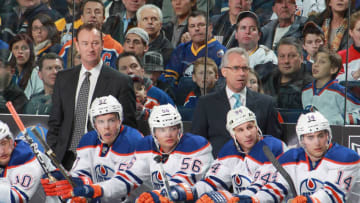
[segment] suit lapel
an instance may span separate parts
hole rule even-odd
[[[250,109],[254,109],[256,108],[255,104],[258,102],[253,101],[256,99],[255,94],[255,93],[248,88],[247,87],[246,100],[246,107],[248,107]]]
[[[218,91],[217,98],[222,104],[226,104],[224,105],[220,105],[223,106],[224,106],[226,111],[226,112],[230,110],[231,109],[229,101],[227,97],[226,91],[225,87],[223,88],[222,89]]]
[[[108,68],[110,68],[103,65],[100,72],[99,76],[97,80],[96,86],[92,97],[92,101],[97,97],[102,96],[106,96],[102,94],[108,85],[109,80],[107,79],[108,71],[109,71]]]

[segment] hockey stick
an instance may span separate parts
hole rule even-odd
[[[42,168],[48,177],[51,182],[55,182],[56,180],[51,174],[46,165],[40,154],[40,152],[37,147],[35,142],[33,140],[29,135],[24,125],[16,111],[11,101],[10,101],[6,103],[6,105],[12,116],[18,127],[23,134],[26,140],[30,145],[34,153]],[[45,143],[42,139],[40,134],[38,133],[36,129],[33,128],[32,131],[38,139],[45,149],[46,154],[48,154],[48,150],[52,152],[53,156],[48,156],[59,170],[66,180],[68,180],[70,184],[74,187],[75,186],[73,182],[70,177],[66,174],[65,170],[61,164],[59,163],[55,157],[55,155],[46,143],[46,145],[44,145]],[[48,149],[45,148],[47,147]]]
[[[168,198],[171,198],[170,193],[169,194],[170,188],[169,183],[166,176],[163,166],[162,162],[163,160],[162,156],[160,155],[158,155],[154,157],[154,159],[160,166],[160,173],[163,178],[165,184],[165,188]]]
[[[289,185],[291,191],[294,197],[298,196],[297,195],[296,189],[294,183],[292,179],[285,169],[284,169],[271,151],[267,145],[264,145],[263,147],[263,151],[265,155],[268,159],[279,172],[283,177]]]

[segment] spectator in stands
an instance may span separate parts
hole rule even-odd
[[[135,75],[131,75],[132,78],[134,90],[136,97],[136,119],[139,120],[148,120],[151,110],[154,106],[158,106],[159,105],[157,102],[153,102],[151,98],[150,97],[148,101],[147,94],[147,93],[144,80],[141,78]]]
[[[0,38],[8,43],[16,34],[23,32],[28,32],[28,27],[33,20],[33,19],[38,13],[48,14],[55,22],[56,18],[55,13],[39,0],[34,0],[30,1],[26,0],[15,0],[18,4],[11,12],[4,16],[1,20],[2,25],[1,28],[1,33]]]
[[[277,19],[271,21],[267,24],[262,27],[261,31],[263,35],[262,36],[260,43],[274,50],[276,49],[277,44],[282,38],[289,37],[302,38],[302,30],[307,18],[295,15],[296,8],[296,4],[295,0],[275,0],[273,7],[273,12],[277,14]]]
[[[296,15],[307,17],[311,16],[324,11],[326,8],[325,0],[302,0],[300,1],[296,1],[297,10]]]
[[[259,41],[261,36],[260,29],[260,23],[258,18],[256,14],[250,11],[244,11],[239,14],[237,20],[235,37],[237,41],[239,47],[243,48],[247,51],[249,55],[249,59],[250,67],[256,70],[265,69],[272,67],[278,63],[276,54],[270,49],[264,45],[259,45]]]
[[[84,24],[94,24],[100,28],[102,27],[105,18],[104,13],[104,5],[101,0],[86,0],[82,3],[81,12],[81,19]],[[108,34],[102,34],[103,40],[104,41],[103,46],[101,57],[106,65],[116,69],[116,61],[119,54],[123,52],[123,48],[121,44],[115,40]],[[63,46],[59,54],[63,58],[64,62],[64,69],[69,67],[73,67],[73,64],[71,64],[71,54],[72,41],[70,40]],[[73,39],[76,41],[76,38]]]
[[[103,32],[107,34],[109,34],[116,40],[122,44],[124,44],[125,40],[125,35],[129,29],[130,29],[137,26],[136,15],[137,10],[142,6],[144,5],[146,1],[144,0],[122,0],[123,4],[124,4],[125,10],[116,14],[117,15],[110,16],[106,21],[106,22],[103,27]]]
[[[354,43],[349,47],[348,64],[347,80],[350,81],[356,81],[360,79],[360,69],[359,65],[360,59],[360,11],[359,11],[357,12],[356,12],[351,15],[350,24],[350,28],[349,33]],[[342,59],[342,63],[343,65],[339,73],[339,75],[337,79],[344,82],[346,77],[344,67],[346,67],[347,51],[346,49],[345,49],[338,52]]]
[[[144,55],[149,49],[149,36],[147,32],[143,29],[138,27],[133,27],[135,28],[132,28],[126,33],[124,45],[124,51],[133,53],[141,59],[142,59]]]
[[[325,39],[324,34],[321,28],[313,22],[311,21],[310,21],[305,24],[302,34],[303,33],[304,40],[303,38],[304,59],[304,62],[306,66],[307,71],[311,72],[311,68],[314,61],[314,59],[315,55],[320,47],[324,45]]]
[[[163,20],[162,15],[162,11],[156,6],[152,4],[147,4],[140,8],[137,12],[137,17],[138,27],[142,28],[148,33],[149,37],[149,51],[156,51],[162,54],[165,64],[167,64],[172,52],[174,47],[171,43],[166,37],[164,31],[161,29]]]
[[[127,75],[133,76],[137,76],[143,80],[144,80],[144,82],[147,98],[147,103],[145,103],[145,106],[149,105],[146,107],[152,109],[153,106],[158,105],[166,104],[171,103],[169,104],[175,105],[173,101],[165,92],[158,88],[152,85],[152,81],[150,79],[145,77],[145,71],[143,67],[142,63],[138,56],[132,53],[128,53],[126,52],[122,54],[121,54],[118,59],[118,67],[120,72]]]
[[[177,86],[181,77],[192,77],[193,67],[191,64],[198,58],[204,56],[206,51],[204,46],[206,42],[206,13],[199,11],[195,11],[191,13],[188,19],[188,29],[191,37],[191,41],[186,43],[181,44],[172,52],[171,58],[169,62],[166,66],[164,75],[160,78],[169,82],[173,86]],[[209,24],[208,31],[208,54],[209,58],[213,59],[218,66],[220,65],[221,59],[227,49],[219,42],[214,38],[212,38],[212,26],[213,25]]]
[[[211,58],[207,58],[205,63],[205,58],[206,57],[200,57],[193,62],[194,72],[193,70],[192,78],[193,82],[197,85],[193,89],[187,96],[184,103],[184,107],[187,108],[195,108],[199,97],[205,95],[205,94],[213,92],[215,85],[216,81],[217,81],[219,76],[218,71],[218,67],[215,62]],[[204,74],[207,74],[206,75],[205,85],[204,83]],[[206,73],[205,72],[205,65],[206,63]]]
[[[312,16],[308,19],[313,21],[321,27],[324,33],[325,37],[325,44],[326,44],[336,51],[342,50],[346,48],[346,44],[347,40],[346,38],[348,30],[347,14],[348,8],[348,0],[326,0],[326,9],[318,15]],[[355,8],[355,1],[352,0],[352,4],[351,8]]]
[[[234,47],[233,45],[234,41],[236,45],[236,43],[234,39],[235,29],[237,22],[237,17],[241,11],[249,11],[251,8],[252,0],[229,0],[229,10],[221,14],[216,15],[211,18],[211,20],[213,24],[213,34],[216,39],[226,47],[229,48]]]
[[[248,78],[246,86],[248,88],[255,92],[264,93],[261,81],[259,76],[257,72],[252,69],[249,70]]]
[[[150,79],[151,79],[153,85],[159,88],[169,95],[174,102],[175,102],[175,94],[171,87],[168,83],[159,80],[159,78],[164,71],[164,66],[163,59],[162,55],[158,52],[153,51],[150,51],[146,52],[143,58],[143,64],[145,72],[144,76]]]
[[[312,74],[315,80],[312,83],[308,84],[302,92],[302,102],[304,110],[309,110],[318,111],[324,115],[328,119],[330,124],[335,125],[344,125],[344,111],[345,113],[344,104],[345,100],[344,95],[346,95],[345,88],[338,83],[335,79],[342,65],[341,62],[341,57],[335,52],[324,47],[319,49],[316,55],[314,64],[313,65]],[[360,100],[356,99],[353,95],[347,93],[347,103],[345,124],[359,124],[359,118]]]
[[[304,87],[312,81],[312,78],[309,72],[306,72],[305,66],[306,65],[302,64],[303,59],[303,55],[302,48],[299,41],[294,38],[291,37],[282,39],[279,43],[277,48],[278,60],[278,67],[271,73],[263,78],[264,92],[269,95],[273,96],[277,103],[277,107],[282,108],[298,109],[302,109],[301,96],[301,92]]]
[[[72,28],[73,18],[75,18],[74,23],[74,37],[76,31],[81,24],[83,24],[80,17],[81,17],[81,11],[80,9],[82,0],[66,0],[66,5],[67,11],[63,18],[58,19],[55,23],[55,24],[57,28],[60,33],[61,40],[61,44],[62,46],[68,41],[72,39]],[[73,9],[75,5],[75,10],[73,10]]]
[[[11,101],[13,104],[15,108],[18,113],[21,113],[25,104],[27,101],[27,99],[22,89],[17,86],[16,84],[11,81],[12,79],[11,68],[12,67],[7,64],[7,61],[9,53],[5,51],[2,51],[0,55],[0,113],[9,113],[9,112],[6,106],[5,107],[6,102]]]
[[[220,68],[222,74],[226,79],[226,87],[225,87],[210,94],[200,97],[197,103],[192,124],[192,133],[202,135],[209,140],[213,147],[213,154],[216,155],[224,144],[231,138],[226,129],[226,115],[229,110],[241,106],[245,106],[255,113],[258,125],[263,133],[271,135],[275,137],[281,138],[282,134],[280,124],[277,118],[277,112],[275,109],[275,104],[273,100],[270,96],[261,94],[254,92],[246,87],[246,83],[248,78],[249,66],[248,53],[242,48],[232,48],[227,51],[222,59],[222,62]]]
[[[196,0],[172,0],[171,3],[176,16],[170,21],[164,24],[163,27],[166,36],[171,42],[174,47],[177,47],[181,42],[181,36],[186,32],[188,27],[187,25],[188,21],[187,20],[191,13],[196,10]]]
[[[14,72],[12,80],[17,85],[23,90],[28,99],[33,94],[37,93],[43,90],[43,85],[38,75],[38,68],[35,63],[35,56],[34,45],[32,40],[26,33],[22,33],[15,36],[10,43],[10,49],[12,53],[9,64],[12,68]]]
[[[270,21],[273,14],[273,12],[272,7],[275,1],[276,0],[253,0],[252,3],[252,8],[251,10],[256,13],[259,17],[261,25],[261,26],[265,25]]]
[[[51,111],[52,105],[52,101],[51,99],[53,92],[56,76],[58,71],[63,70],[63,62],[62,58],[55,53],[47,53],[40,58],[39,63],[39,70],[38,74],[44,85],[44,90],[38,93],[31,96],[30,101],[26,104],[25,108],[24,113],[28,114],[45,115],[49,115]]]
[[[53,20],[52,21],[51,17],[45,14],[38,14],[38,15],[34,17],[33,21],[30,23],[29,32],[29,36],[31,36],[34,42],[37,60],[41,58],[41,56],[45,53],[53,52],[57,54],[58,54],[61,48],[60,41],[60,37],[56,27]]]

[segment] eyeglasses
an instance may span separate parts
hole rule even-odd
[[[41,27],[35,26],[33,27],[32,28],[32,32],[38,32],[39,31],[43,32],[47,31],[46,27],[44,26],[39,26]]]
[[[239,71],[240,69],[244,72],[248,72],[250,69],[250,67],[246,66],[234,66],[232,67],[228,66],[223,67],[226,68],[230,69],[234,71]]]

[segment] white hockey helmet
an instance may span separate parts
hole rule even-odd
[[[123,121],[123,110],[122,106],[119,102],[114,96],[110,95],[109,96],[105,96],[97,98],[93,101],[91,106],[90,113],[90,120],[93,128],[95,129],[94,121],[97,116],[106,114],[111,113],[117,113],[119,117],[120,120]]]
[[[178,136],[178,140],[179,139],[183,132],[183,124],[181,119],[182,119],[180,114],[176,108],[170,104],[166,104],[164,105],[154,106],[150,114],[148,121],[151,132],[157,146],[159,149],[159,146],[157,140],[154,135],[155,135],[155,128],[160,128],[173,126],[178,125],[180,125],[180,132]]]
[[[242,151],[236,138],[234,128],[242,124],[250,121],[254,121],[258,132],[259,137],[263,136],[262,135],[262,133],[260,129],[257,124],[256,117],[256,116],[251,110],[244,106],[241,106],[235,109],[231,109],[227,114],[227,120],[226,127],[228,131],[232,137],[236,146],[237,150],[240,152],[244,153],[246,152]]]
[[[330,143],[332,138],[332,133],[329,122],[328,121],[320,112],[316,111],[314,112],[310,112],[305,114],[301,114],[297,122],[296,129],[297,137],[298,135],[299,142],[301,142],[302,135],[316,132],[324,130],[328,130],[329,136],[328,143]]]
[[[0,140],[4,138],[9,137],[12,139],[14,139],[13,135],[9,128],[7,124],[1,121],[0,122]]]

